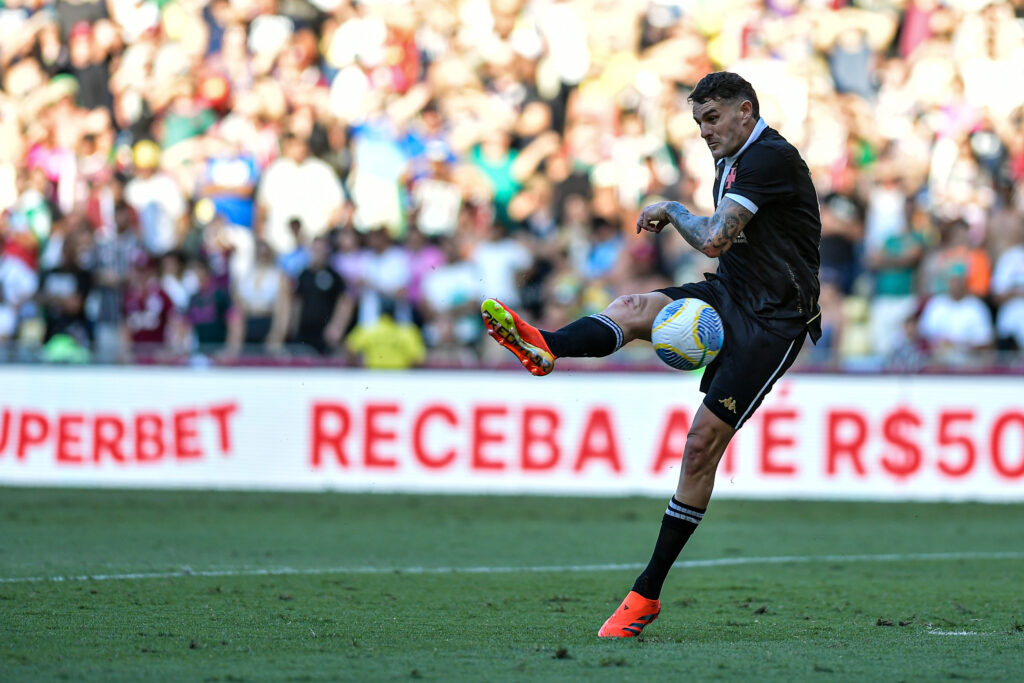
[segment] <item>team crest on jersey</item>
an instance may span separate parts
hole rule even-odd
[[[737,169],[738,165],[733,165],[725,179],[724,183],[724,188],[727,190],[731,188],[736,179]]]

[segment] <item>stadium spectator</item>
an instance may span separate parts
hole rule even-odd
[[[221,350],[227,341],[228,327],[227,322],[230,314],[231,300],[230,293],[223,288],[212,275],[208,261],[204,258],[200,257],[189,263],[189,270],[196,282],[196,291],[192,293],[186,306],[184,316],[190,327],[192,338],[192,346],[201,353],[213,353]]]
[[[327,354],[338,350],[354,319],[356,300],[352,293],[348,291],[345,281],[330,265],[330,240],[326,235],[314,238],[311,248],[309,265],[299,275],[295,288],[293,311],[295,330],[294,341],[311,349],[320,354]]]
[[[359,294],[358,319],[361,325],[370,326],[387,306],[392,312],[391,316],[401,323],[412,322],[413,314],[408,295],[408,289],[412,280],[409,251],[401,244],[395,242],[387,228],[379,226],[366,234],[366,248],[361,251],[356,274]]]
[[[821,291],[819,295],[819,304],[822,310],[821,323],[822,335],[817,344],[807,347],[803,351],[803,359],[813,367],[821,368],[833,366],[837,357],[844,332],[843,302],[843,294],[839,285],[835,280],[828,279],[823,271],[821,282]]]
[[[232,314],[229,318],[227,349],[230,356],[262,348],[273,353],[281,350],[285,341],[289,323],[291,296],[291,283],[277,264],[274,252],[268,243],[258,240],[256,247],[256,255],[253,265],[234,282],[232,297]]]
[[[491,191],[495,213],[495,222],[507,228],[514,227],[508,212],[509,204],[522,187],[526,180],[548,156],[557,150],[560,140],[552,130],[538,136],[519,152],[511,147],[512,138],[509,130],[499,127],[495,130],[481,132],[482,139],[472,147],[469,158],[473,166],[485,179]]]
[[[525,272],[530,268],[533,262],[533,253],[524,243],[525,237],[510,235],[508,230],[501,221],[495,220],[486,232],[485,238],[470,247],[469,259],[476,269],[480,290],[491,293],[497,298],[512,305],[518,305],[520,301],[520,289]]]
[[[54,267],[43,272],[36,299],[44,314],[45,326],[44,343],[59,334],[70,336],[80,344],[87,346],[92,338],[92,330],[85,312],[85,304],[92,287],[92,274],[83,264],[86,254],[85,235],[74,231],[64,239],[61,245],[61,257]]]
[[[196,287],[195,279],[190,272],[186,271],[182,254],[176,251],[164,253],[159,259],[159,266],[161,287],[171,299],[179,312],[184,312],[191,296],[194,292]]]
[[[291,280],[296,281],[301,273],[309,264],[311,256],[311,248],[304,237],[301,219],[293,218],[287,223],[293,238],[294,247],[290,251],[279,255],[278,260],[279,266]]]
[[[44,169],[37,167],[24,171],[19,175],[19,193],[11,209],[11,229],[24,233],[26,240],[30,238],[38,246],[44,245],[49,238],[53,222],[54,211],[52,207],[53,186]],[[23,244],[28,248],[28,241]]]
[[[139,218],[143,245],[150,254],[155,256],[171,251],[177,247],[183,234],[183,222],[186,212],[185,198],[176,180],[169,174],[159,168],[161,153],[157,144],[150,140],[142,140],[134,145],[132,152],[134,175],[126,184],[124,190],[125,201],[135,210]]]
[[[626,247],[625,239],[618,227],[603,217],[597,216],[593,220],[589,242],[590,244],[583,268],[583,277],[591,281],[598,281],[608,277],[615,265],[619,262]]]
[[[133,266],[144,252],[138,233],[138,220],[135,212],[124,200],[111,207],[114,230],[112,234],[104,231],[98,231],[93,258],[93,326],[97,359],[109,362],[116,359],[121,354],[123,311],[123,302]]]
[[[955,266],[964,272],[969,293],[982,299],[989,295],[992,271],[992,264],[987,252],[975,244],[977,238],[972,238],[970,228],[967,222],[961,219],[957,219],[942,227],[942,242],[938,250],[934,252],[934,263],[930,266],[940,274],[939,280],[931,287],[931,292],[940,292],[946,281],[941,275],[949,272]]]
[[[72,27],[68,42],[68,72],[77,80],[77,105],[88,110],[101,108],[112,110],[113,102],[110,90],[109,51],[117,40],[116,30],[108,20],[100,20],[93,24],[81,20]]]
[[[905,181],[898,168],[894,159],[886,158],[875,163],[867,183],[871,184],[866,197],[866,208],[864,242],[864,250],[869,254],[876,251],[883,246],[888,238],[901,234],[906,230],[908,221],[907,201],[907,193],[904,187]]]
[[[994,348],[995,337],[990,310],[982,300],[968,292],[966,269],[962,263],[955,263],[948,268],[945,279],[945,291],[930,298],[923,308],[918,325],[919,334],[930,350],[933,357],[941,363],[959,366],[971,365],[978,366],[988,359],[979,352]]]
[[[925,254],[926,240],[924,235],[905,224],[884,239],[881,244],[869,251],[867,255],[867,264],[872,270],[874,277],[874,294],[872,298],[870,314],[873,351],[883,357],[889,355],[900,342],[903,331],[903,323],[918,307],[916,275],[917,267]]]
[[[412,309],[413,321],[422,325],[423,313],[427,303],[424,299],[423,281],[434,270],[445,262],[445,256],[441,249],[428,239],[415,227],[410,227],[405,236],[410,277],[406,292],[406,296]]]
[[[454,181],[449,163],[449,153],[441,142],[434,140],[427,143],[426,154],[429,164],[426,171],[419,177],[414,178],[411,183],[412,212],[411,216],[412,222],[425,236],[451,235],[455,233],[462,204],[462,190]]]
[[[418,328],[410,322],[400,322],[395,319],[393,305],[386,301],[375,321],[358,324],[351,332],[346,341],[347,348],[358,357],[364,366],[371,369],[401,370],[417,366],[426,358],[426,349]]]
[[[440,239],[440,245],[444,258],[444,263],[432,269],[425,276],[422,283],[424,298],[424,318],[423,335],[430,349],[447,349],[437,354],[452,357],[462,357],[461,349],[469,349],[480,336],[478,300],[482,292],[476,268],[461,255],[459,242],[456,238],[447,236]]]
[[[331,167],[321,159],[310,156],[309,140],[294,132],[286,132],[281,139],[282,156],[267,167],[259,184],[253,227],[257,239],[265,240],[275,252],[282,254],[291,252],[296,247],[296,239],[289,227],[289,222],[294,218],[300,219],[305,241],[323,234],[341,221],[344,197],[340,181]]]
[[[996,328],[1001,347],[1005,349],[1024,349],[1024,220],[1013,226],[1016,239],[1012,245],[1001,253],[995,267],[992,283],[992,292],[993,298],[998,307],[996,322]]]
[[[37,291],[39,283],[38,262],[38,252],[40,240],[48,236],[50,225],[48,210],[45,217],[35,216],[45,222],[46,235],[40,236],[38,223],[35,223],[32,216],[17,207],[3,215],[3,250],[0,256],[0,290],[5,304],[11,307],[20,321],[30,310],[29,303]]]
[[[843,7],[834,12],[822,14],[819,18],[814,38],[818,49],[826,54],[835,89],[838,94],[851,93],[868,100],[873,99],[877,86],[876,69],[882,52],[891,42],[896,29],[896,23],[893,16],[887,13],[866,11],[855,7]]]
[[[174,351],[180,329],[178,315],[173,302],[161,286],[157,261],[150,256],[140,255],[131,270],[123,301],[123,345],[121,351],[135,359],[159,359]]]
[[[860,269],[860,258],[859,251],[864,232],[864,207],[854,188],[849,185],[849,180],[852,176],[848,175],[833,186],[832,191],[821,197],[820,204],[822,225],[821,256],[821,277],[823,282],[829,282],[839,288],[841,295],[850,294]]]
[[[232,265],[236,273],[244,272],[249,266],[254,256],[255,240],[252,233],[255,191],[259,181],[259,170],[255,157],[244,149],[244,124],[237,120],[221,123],[220,140],[215,136],[208,137],[214,149],[206,163],[196,197],[209,198],[213,203],[215,212],[224,218],[226,236],[232,247]]]
[[[332,259],[332,266],[345,280],[354,292],[358,292],[361,278],[361,274],[366,254],[363,244],[365,236],[358,232],[351,226],[346,226],[335,232]]]

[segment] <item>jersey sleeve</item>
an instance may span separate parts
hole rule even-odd
[[[761,207],[790,195],[794,192],[793,179],[794,163],[785,152],[776,148],[756,146],[742,156],[735,168],[735,177],[730,184],[727,176],[723,196],[732,199],[754,213]]]

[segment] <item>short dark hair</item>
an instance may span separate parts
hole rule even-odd
[[[749,100],[752,105],[752,115],[756,121],[759,117],[759,103],[753,87],[749,82],[737,74],[729,72],[722,71],[708,74],[699,81],[689,96],[690,101],[697,104],[703,104],[710,100],[726,101]]]

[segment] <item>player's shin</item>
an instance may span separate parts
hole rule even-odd
[[[621,347],[624,341],[623,331],[615,321],[603,314],[595,314],[578,319],[554,332],[542,331],[544,339],[553,354],[557,357],[602,357],[612,354]]]
[[[663,517],[661,527],[652,556],[647,566],[634,583],[633,591],[648,599],[658,599],[665,580],[674,562],[704,516],[705,509],[693,507],[682,503],[673,497],[670,501]]]

